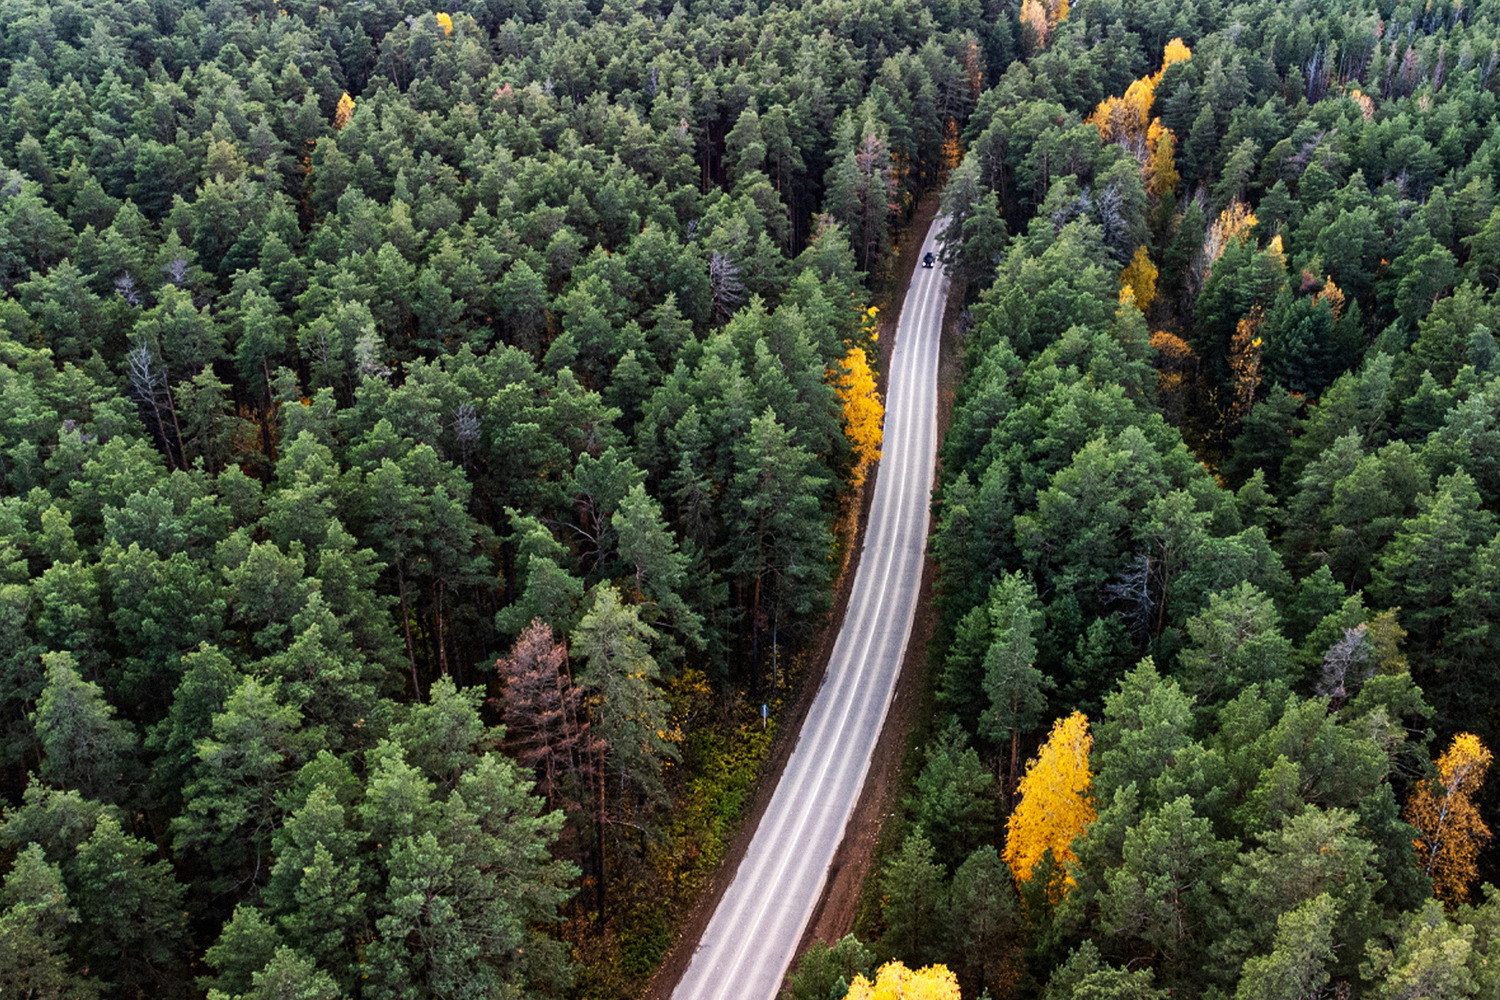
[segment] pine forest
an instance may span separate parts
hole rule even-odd
[[[1500,0],[450,0],[0,0],[0,997],[44,1000],[698,1000],[675,984],[751,837],[822,681],[857,568],[887,541],[870,505],[895,442],[882,432],[920,282],[942,280],[937,462],[932,470],[930,563],[897,698],[864,794],[889,805],[857,832],[862,862],[828,869],[856,902],[835,935],[799,942],[782,1000],[1429,1000],[1500,997],[1500,773],[1500,425]]]

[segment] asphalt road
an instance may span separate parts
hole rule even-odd
[[[914,619],[926,545],[937,439],[936,416],[939,339],[949,282],[941,266],[915,269],[902,310],[887,383],[883,453],[856,575],[845,617],[823,680],[770,803],[673,996],[673,1000],[773,1000],[821,894],[832,860],[860,794],[891,699]],[[935,238],[944,220],[937,219],[928,232],[921,252],[936,251]]]

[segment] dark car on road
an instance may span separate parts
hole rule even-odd
[[[922,258],[922,266],[925,268],[931,268],[934,266],[936,258],[934,253],[929,251],[924,254]]]

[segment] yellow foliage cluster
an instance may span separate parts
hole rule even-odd
[[[1471,733],[1459,733],[1453,740],[1448,750],[1437,760],[1438,783],[1420,783],[1406,802],[1403,818],[1420,832],[1414,842],[1419,864],[1433,880],[1434,894],[1451,905],[1467,900],[1470,886],[1477,876],[1477,859],[1482,848],[1491,839],[1491,832],[1484,822],[1474,801],[1479,795],[1492,755],[1479,738]]]
[[[1169,332],[1158,330],[1150,336],[1150,345],[1157,354],[1158,380],[1158,403],[1169,421],[1178,423],[1185,411],[1191,380],[1198,364],[1197,355],[1183,339]]]
[[[1096,817],[1092,795],[1089,757],[1092,741],[1088,718],[1077,710],[1067,717],[1056,721],[1037,758],[1028,762],[1027,770],[1018,787],[1020,799],[1008,820],[1004,858],[1018,882],[1030,881],[1035,868],[1049,849],[1060,870],[1077,859],[1071,845]],[[1059,871],[1060,879],[1053,887],[1060,894],[1073,884],[1071,876]]]
[[[873,984],[862,975],[856,976],[846,996],[848,1000],[961,1000],[960,988],[954,973],[942,965],[935,965],[916,970],[909,969],[899,961],[890,961],[880,968]]]
[[[1196,363],[1197,355],[1184,340],[1176,335],[1164,330],[1158,330],[1151,335],[1150,344],[1161,356],[1163,367],[1191,366]]]
[[[1189,60],[1192,54],[1190,49],[1179,36],[1166,43],[1164,50],[1163,71],[1175,63]]]
[[[1146,135],[1150,120],[1150,111],[1153,103],[1156,78],[1148,77],[1133,81],[1122,97],[1106,97],[1087,120],[1098,128],[1102,141],[1116,142],[1140,156],[1144,156]]]
[[[1356,88],[1349,93],[1349,97],[1360,107],[1363,120],[1368,123],[1374,116],[1375,111],[1373,100],[1366,94]]]
[[[1258,221],[1255,215],[1243,201],[1236,199],[1222,211],[1215,221],[1208,229],[1203,246],[1204,268],[1204,277],[1228,246],[1231,241],[1245,238],[1249,231]]]
[[[883,407],[865,351],[857,345],[850,348],[842,363],[842,373],[838,376],[837,391],[842,404],[846,436],[850,442],[856,458],[853,483],[856,487],[863,484],[870,468],[880,457],[880,449],[883,438]]]
[[[1325,284],[1313,297],[1314,302],[1329,301],[1335,318],[1340,317],[1346,301],[1344,294],[1329,274],[1325,280]]]
[[[956,120],[950,118],[946,123],[944,129],[944,138],[942,148],[942,162],[944,170],[951,170],[957,167],[963,158],[963,148],[959,136]]]
[[[333,128],[339,131],[348,124],[352,117],[355,105],[354,101],[346,90],[338,100],[333,119]]]
[[[1123,303],[1130,300],[1142,313],[1148,312],[1155,297],[1158,270],[1150,258],[1146,247],[1142,245],[1136,252],[1132,260],[1120,273],[1121,294],[1119,299]]]
[[[1284,248],[1284,240],[1279,232],[1269,241],[1263,253],[1276,263],[1278,271],[1285,272],[1287,260]]]
[[[1155,92],[1168,66],[1191,58],[1191,49],[1179,38],[1175,38],[1165,46],[1162,70],[1132,82],[1122,97],[1106,97],[1086,121],[1098,127],[1102,141],[1118,143],[1133,153],[1148,170],[1161,151],[1163,137],[1171,137],[1172,133],[1150,117]],[[1161,164],[1157,164],[1158,183],[1166,179]],[[1176,141],[1173,137],[1167,147],[1169,160]],[[1176,186],[1175,167],[1171,168],[1173,180],[1166,190]]]
[[[1175,166],[1176,141],[1174,133],[1163,125],[1159,119],[1153,119],[1147,129],[1146,156],[1143,166],[1143,177],[1148,195],[1154,199],[1159,199],[1167,193],[1175,190],[1180,182],[1180,175]]]
[[[1045,48],[1051,32],[1051,25],[1046,8],[1039,0],[1023,0],[1019,13],[1019,18],[1022,24],[1031,28],[1035,40],[1034,45],[1037,50]]]
[[[434,15],[438,23],[443,29],[445,36],[450,35],[453,30],[453,24],[451,15],[445,12],[438,12]]]
[[[1069,11],[1069,0],[1023,0],[1018,16],[1022,24],[1031,27],[1035,40],[1034,44],[1036,51],[1044,48],[1049,40],[1054,26],[1067,18]]]
[[[963,71],[969,86],[971,96],[976,99],[981,95],[983,88],[983,64],[977,43],[971,39],[965,46],[963,60]]]

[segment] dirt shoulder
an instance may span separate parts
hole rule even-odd
[[[641,995],[642,1000],[669,1000],[690,962],[702,934],[734,876],[765,813],[799,735],[803,721],[821,684],[847,609],[879,470],[878,463],[864,486],[857,529],[851,543],[852,556],[846,563],[835,592],[833,611],[821,635],[796,699],[778,721],[778,731],[769,757],[758,780],[753,801],[720,866],[680,930],[664,962]],[[829,887],[843,878],[837,874],[849,842],[854,831],[866,825],[860,822],[877,771],[892,769],[881,761],[894,751],[894,769],[898,772],[910,717],[909,706],[899,728],[892,731],[892,721],[905,701],[912,701],[912,692],[902,693],[911,683],[913,649],[924,650],[936,618],[931,613],[932,560],[924,570],[919,611],[893,703],[860,801],[833,866]],[[935,191],[920,203],[910,225],[904,231],[898,262],[899,284],[891,301],[879,301],[881,358],[877,382],[883,395],[902,303],[918,260],[922,237],[938,210],[939,198]],[[951,380],[940,374],[939,434],[946,432],[946,414],[951,408]],[[862,873],[853,883],[852,900],[857,900]],[[945,323],[943,364],[946,371],[948,349]],[[864,852],[867,871],[874,840]],[[805,933],[798,955],[811,941]],[[826,907],[821,902],[810,927]],[[848,919],[852,927],[852,907]]]
[[[817,941],[833,943],[852,931],[860,908],[863,888],[871,870],[885,821],[897,812],[903,779],[902,769],[908,753],[908,736],[927,702],[929,647],[938,623],[934,594],[937,565],[930,552],[924,562],[917,613],[890,710],[886,718],[863,790],[832,864],[823,895],[798,947],[798,957]],[[961,355],[957,343],[961,291],[955,289],[950,295],[942,333],[938,396],[938,431],[940,443],[950,426],[954,395],[961,373]],[[931,213],[916,232],[924,232],[931,218]],[[910,252],[914,267],[918,241]],[[910,277],[910,267],[903,272]]]

